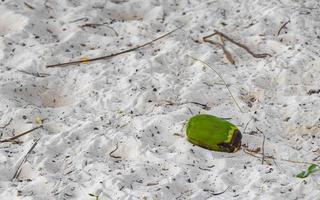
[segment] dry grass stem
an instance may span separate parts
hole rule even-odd
[[[13,180],[19,177],[19,176],[21,172],[21,167],[25,162],[26,161],[28,156],[35,147],[40,139],[41,138],[37,139],[26,154],[22,160],[17,168],[15,173],[12,179]]]
[[[239,111],[243,113],[243,112],[240,107],[239,105],[232,94],[227,83],[226,82],[222,77],[220,73],[219,73],[212,67],[207,63],[199,59],[193,57],[189,55],[187,55],[191,58],[196,61],[198,61],[205,65],[214,71],[219,77],[223,82],[229,93],[234,102],[239,110]]]
[[[155,39],[141,45],[136,46],[136,47],[125,50],[120,52],[107,55],[99,57],[88,59],[82,60],[84,59],[68,62],[56,64],[50,65],[45,66],[48,68],[61,67],[78,64],[84,63],[91,62],[99,60],[109,59],[114,57],[120,55],[135,51],[144,47],[150,45],[155,42],[167,36],[180,29],[182,27],[179,27],[175,29]]]

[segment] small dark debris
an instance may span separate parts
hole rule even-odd
[[[312,89],[308,91],[307,94],[310,95],[315,94],[319,94],[320,93],[320,89]]]

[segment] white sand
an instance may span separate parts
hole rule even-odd
[[[309,95],[307,91],[320,89],[320,3],[316,0],[297,1],[281,0],[262,1],[212,0],[208,1],[188,0],[133,0],[85,1],[73,0],[39,1],[1,0],[0,8],[0,127],[12,120],[9,125],[0,129],[1,140],[40,125],[34,121],[38,117],[44,120],[43,127],[18,139],[22,144],[0,143],[0,199],[34,199],[38,200],[59,199],[96,199],[88,194],[98,195],[100,200],[115,199],[267,199],[296,199],[311,200],[320,199],[320,173],[316,172],[305,179],[295,178],[296,174],[307,168],[308,164],[286,162],[282,159],[319,164],[320,126],[320,93]],[[251,157],[242,150],[234,154],[213,152],[192,145],[186,140],[183,125],[190,116],[196,113],[207,113],[226,118],[239,127],[243,134],[243,144],[247,144],[251,149],[261,147],[263,135],[256,131],[256,126],[266,135],[264,155],[276,157],[275,161],[268,159],[263,165],[260,158]],[[236,65],[231,65],[218,47],[202,42],[201,38],[212,33],[214,28],[245,44],[258,53],[270,53],[272,57],[256,59],[242,49],[228,42],[227,47],[236,61]],[[83,57],[93,57],[114,53],[151,40],[182,25],[182,29],[148,47],[107,60],[59,68],[46,68],[46,65],[69,61]],[[186,55],[191,55],[207,62],[221,74],[244,112],[239,112],[228,92],[217,75],[207,67],[191,59]],[[33,143],[39,137],[39,142],[27,158],[17,179],[12,180],[15,172]],[[196,102],[209,105],[210,109],[205,111],[201,106],[186,102]],[[95,28],[80,26],[88,23],[104,24]],[[278,36],[277,31],[289,18],[290,21]],[[122,158],[113,158],[109,156],[118,143],[119,149],[112,154]],[[44,73],[50,76],[38,77],[37,73]],[[244,133],[245,126],[251,118],[255,118],[249,124]],[[223,191],[228,188],[226,192],[219,195],[212,195]],[[167,101],[175,103],[167,106]]]

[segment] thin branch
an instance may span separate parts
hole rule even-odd
[[[279,36],[282,29],[286,27],[285,26],[289,23],[290,23],[290,19],[282,25],[278,31],[277,36]]]
[[[205,65],[214,71],[219,77],[223,82],[229,93],[237,107],[238,107],[239,111],[243,113],[243,112],[240,107],[239,105],[232,94],[229,88],[229,87],[225,81],[220,74],[221,73],[219,73],[212,67],[207,63],[199,59],[193,57],[189,55],[187,55],[191,58],[196,61],[198,61]]]
[[[231,54],[225,47],[226,46],[222,46],[222,49],[227,59],[230,63],[234,65],[235,64],[235,60],[233,58]]]
[[[207,36],[205,36],[203,37],[203,41],[205,41],[209,38],[214,36],[218,34],[217,33],[215,30],[215,32]]]
[[[207,39],[209,37],[207,36],[203,38],[203,41],[217,46],[221,48],[223,51],[226,57],[231,64],[235,64],[235,62],[230,52],[225,48],[224,42],[222,39],[222,44],[221,44],[217,42],[215,42],[211,40]],[[221,36],[220,38],[222,38]]]
[[[7,128],[5,127],[9,126],[13,119],[12,117],[5,125],[0,127],[2,129]]]
[[[17,178],[18,178],[19,174],[20,176],[21,171],[21,167],[25,162],[26,161],[28,156],[35,147],[40,139],[40,138],[36,140],[31,147],[22,160],[19,165],[18,168],[17,168],[15,173],[12,179],[13,180]]]
[[[64,67],[69,65],[80,64],[86,62],[86,63],[89,62],[100,60],[109,59],[114,57],[120,55],[135,51],[146,46],[150,45],[155,42],[167,36],[180,29],[182,27],[179,27],[175,29],[155,39],[141,45],[135,46],[137,47],[132,48],[116,53],[111,54],[104,56],[88,59],[84,60],[80,60],[63,63],[55,64],[45,66],[48,68],[60,67]]]
[[[261,54],[257,54],[252,51],[245,45],[238,42],[237,42],[228,36],[224,34],[223,33],[216,30],[214,30],[215,32],[223,37],[227,40],[244,49],[250,54],[254,57],[257,58],[264,58],[268,56],[273,57],[270,54],[266,53]]]
[[[37,127],[36,127],[24,132],[10,138],[4,139],[5,140],[0,140],[0,143],[11,142],[15,142],[13,141],[20,137],[32,132],[35,130],[36,130],[43,127],[42,125]]]
[[[116,148],[112,151],[109,153],[109,156],[114,158],[119,159],[122,157],[120,156],[116,156],[112,155],[114,152],[118,150],[118,143],[116,143]]]
[[[214,33],[207,36],[203,37],[203,41],[207,42],[212,40],[209,40],[207,39],[215,35],[218,35],[229,41],[234,44],[244,49],[245,50],[254,57],[257,58],[264,58],[268,56],[272,57],[271,56],[271,55],[267,53],[259,54],[255,53],[251,50],[245,45],[234,40],[228,36],[221,32],[216,30],[214,30]]]
[[[230,63],[234,65],[235,63],[235,61],[232,56],[230,52],[225,48],[225,44],[224,39],[221,35],[219,38],[220,38],[222,45],[222,49],[227,59]]]

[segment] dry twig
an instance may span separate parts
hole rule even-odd
[[[282,25],[278,31],[277,36],[279,36],[282,29],[286,27],[285,26],[289,23],[290,23],[290,19]]]
[[[208,37],[204,37],[203,40],[205,42],[207,42],[220,47],[223,51],[227,59],[231,64],[235,64],[235,61],[232,56],[230,52],[225,48],[225,44],[224,39],[220,34],[219,36],[221,37],[219,37],[221,41],[221,44],[208,39]]]
[[[120,52],[107,55],[99,57],[89,59],[73,61],[64,63],[55,64],[45,66],[48,68],[60,67],[64,67],[69,65],[80,64],[86,62],[86,63],[89,62],[100,60],[109,59],[114,57],[120,55],[135,51],[144,47],[150,45],[155,42],[171,34],[181,28],[182,27],[179,27],[175,29],[155,39],[141,45],[136,46],[136,47],[125,50]]]
[[[227,59],[233,64],[235,63],[234,59],[232,57],[231,53],[226,50],[224,46],[224,39],[244,49],[245,50],[254,57],[257,58],[264,58],[268,56],[272,57],[271,56],[271,55],[267,53],[259,54],[255,53],[251,50],[245,45],[234,40],[220,31],[214,30],[214,33],[203,37],[203,41],[206,42],[216,45],[222,48],[223,51],[226,56]],[[218,43],[208,39],[216,35],[219,35],[221,40],[223,44]]]
[[[219,77],[223,82],[229,93],[237,107],[238,107],[239,111],[243,113],[243,112],[240,107],[239,105],[232,94],[229,88],[229,87],[225,81],[220,74],[221,73],[219,73],[212,67],[207,63],[199,59],[193,57],[189,55],[187,55],[191,58],[196,61],[198,61],[205,65],[214,71]]]
[[[118,143],[116,143],[116,148],[112,151],[109,153],[109,156],[117,159],[121,159],[121,156],[114,156],[113,153],[118,150]]]
[[[36,130],[43,127],[42,125],[37,127],[36,127],[24,132],[10,138],[4,139],[5,140],[0,140],[0,143],[11,142],[15,142],[13,141],[20,137],[32,132],[35,130]]]

